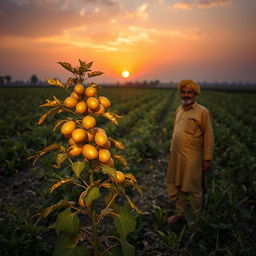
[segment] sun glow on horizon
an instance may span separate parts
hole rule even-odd
[[[125,70],[122,72],[122,77],[124,78],[128,78],[130,75],[129,71]]]

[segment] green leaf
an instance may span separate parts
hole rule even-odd
[[[73,73],[74,72],[74,68],[71,66],[72,65],[66,62],[56,62],[59,64],[63,67],[69,71]]]
[[[113,196],[114,198],[114,194],[113,192],[109,192],[104,198],[104,200],[106,207],[109,207],[104,209],[113,209],[118,212],[119,212],[121,207],[116,204],[114,199],[112,202]],[[109,206],[110,201],[111,203]]]
[[[85,198],[84,199],[85,204],[87,207],[90,206],[92,202],[96,199],[100,197],[100,193],[99,188],[95,187],[93,187],[87,194]]]
[[[194,225],[196,221],[195,217],[193,213],[190,212],[192,211],[186,210],[184,212],[184,216],[186,220],[186,221],[188,224],[188,226],[190,226]]]
[[[56,158],[56,162],[58,167],[61,167],[61,165],[67,158],[67,154],[65,153],[61,153],[57,154]]]
[[[122,255],[122,251],[118,248],[114,247],[114,249],[113,247],[109,253],[109,251],[104,253],[104,255],[102,256],[118,256]]]
[[[101,168],[102,168],[102,172],[105,174],[107,174],[115,179],[116,179],[116,177],[115,172],[116,174],[116,169],[104,164],[103,164]]]
[[[118,232],[123,240],[124,239],[125,239],[128,234],[129,233],[135,231],[136,223],[136,221],[133,216],[131,212],[126,208],[122,208],[115,218],[114,223],[116,227]]]
[[[134,256],[135,254],[135,247],[132,245],[128,243],[126,239],[121,239],[120,243],[121,241],[122,250],[123,254],[121,255],[126,256]]]
[[[143,196],[143,192],[140,186],[136,183],[129,181],[126,182],[131,185],[138,191],[141,196]]]
[[[80,177],[80,173],[84,170],[85,166],[85,162],[83,161],[81,162],[76,162],[72,164],[72,169],[74,172],[76,176],[77,177],[79,178]]]
[[[61,231],[74,235],[78,233],[79,231],[79,219],[75,213],[71,212],[71,208],[69,207],[64,211],[59,214],[56,221],[56,232],[58,233]]]
[[[53,252],[53,256],[90,256],[90,250],[84,246],[78,246],[68,237],[62,237],[57,241]]]
[[[57,209],[65,206],[70,206],[74,205],[74,202],[73,201],[61,200],[59,202],[48,207],[44,209],[43,213],[41,214],[40,215],[37,220],[37,223],[41,220],[45,218],[50,214],[53,212]]]

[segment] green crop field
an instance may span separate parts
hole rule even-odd
[[[138,177],[138,181],[142,186],[144,194],[143,198],[136,191],[130,190],[139,209],[149,212],[145,215],[138,215],[136,231],[128,235],[129,242],[135,246],[137,255],[256,255],[255,215],[256,195],[256,94],[209,91],[203,91],[198,101],[212,112],[215,137],[215,146],[213,166],[208,175],[208,192],[205,196],[204,207],[200,215],[195,218],[187,214],[186,221],[171,226],[167,224],[166,217],[174,212],[174,205],[167,197],[165,183],[169,144],[171,136],[174,113],[179,104],[179,98],[176,90],[168,89],[126,88],[102,88],[99,93],[109,98],[112,103],[111,110],[123,116],[118,127],[102,118],[98,123],[98,127],[104,127],[113,138],[118,138],[127,148],[123,154],[126,158],[131,172]],[[50,153],[33,165],[27,158],[39,150],[57,141],[65,142],[59,128],[53,133],[54,116],[47,118],[44,125],[38,126],[37,121],[46,110],[38,107],[54,95],[61,99],[67,95],[58,88],[44,87],[46,88],[0,88],[0,186],[1,190],[0,205],[0,255],[51,255],[56,234],[48,227],[53,221],[53,215],[37,225],[33,216],[58,199],[63,191],[49,194],[49,188],[57,178],[62,177],[62,170],[52,167],[56,155]]]

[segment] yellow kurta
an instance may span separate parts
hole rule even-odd
[[[171,154],[167,174],[167,182],[168,194],[173,200],[177,199],[177,187],[182,191],[190,193],[193,195],[201,194],[202,190],[202,160],[211,160],[213,155],[214,136],[213,133],[211,115],[207,109],[201,105],[195,102],[190,108],[186,110],[181,106],[177,109],[175,117],[174,127],[170,149]]]

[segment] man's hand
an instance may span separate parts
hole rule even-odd
[[[202,167],[203,171],[208,171],[210,169],[211,165],[211,160],[203,160],[203,162]]]

